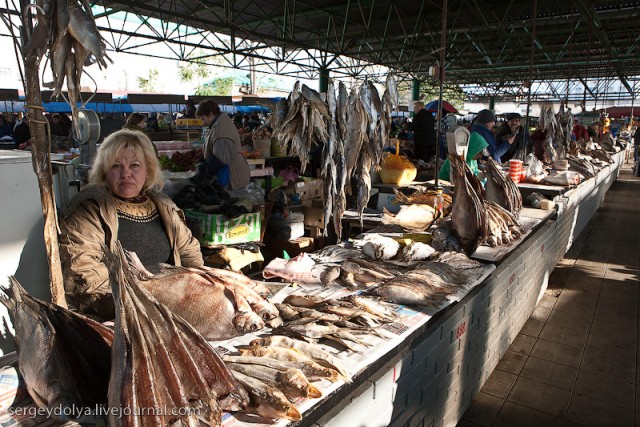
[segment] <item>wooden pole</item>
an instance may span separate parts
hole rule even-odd
[[[62,271],[59,253],[58,237],[59,231],[57,220],[55,196],[53,191],[50,155],[50,135],[46,127],[47,123],[43,113],[39,76],[40,62],[47,48],[47,33],[49,25],[45,22],[50,19],[46,10],[39,11],[42,14],[37,26],[33,27],[33,8],[29,6],[29,0],[21,0],[22,22],[22,33],[23,43],[21,47],[25,78],[24,86],[26,105],[28,111],[32,145],[32,165],[37,178],[39,188],[44,219],[44,240],[48,258],[50,281],[51,299],[53,303],[66,308]]]

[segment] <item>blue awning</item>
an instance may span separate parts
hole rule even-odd
[[[270,113],[271,111],[272,110],[267,107],[261,106],[257,105],[259,106],[235,106],[236,111],[243,114],[258,113]]]
[[[85,109],[89,109],[97,112],[98,113],[131,113],[134,111],[130,105],[125,103],[121,104],[97,103],[89,103],[84,106]],[[42,104],[45,112],[54,113],[71,113],[71,108],[69,104],[65,102],[46,102]],[[77,107],[81,107],[80,102]]]

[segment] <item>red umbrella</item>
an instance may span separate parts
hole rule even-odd
[[[434,100],[436,101],[432,101],[425,105],[425,109],[430,112],[435,112],[439,111],[439,100]],[[446,101],[442,101],[442,106],[445,113],[458,113],[458,110],[452,105],[448,102]]]

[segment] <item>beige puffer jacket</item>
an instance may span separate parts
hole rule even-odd
[[[114,251],[117,240],[118,226],[117,214],[113,197],[105,185],[90,185],[78,194],[65,210],[65,217],[61,222],[60,250],[66,295],[70,302],[82,312],[100,320],[109,320],[114,318],[115,314],[108,269],[102,261],[103,255],[102,244]],[[166,194],[149,192],[149,196],[155,203],[172,247],[173,264],[177,266],[198,267],[204,265],[199,243],[192,235],[185,223],[184,214]]]

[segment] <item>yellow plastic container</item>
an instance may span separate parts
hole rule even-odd
[[[399,154],[399,141],[396,145],[396,154],[388,153],[383,162],[382,167],[379,173],[382,182],[388,184],[405,185],[410,183],[417,177],[417,169],[406,157]]]

